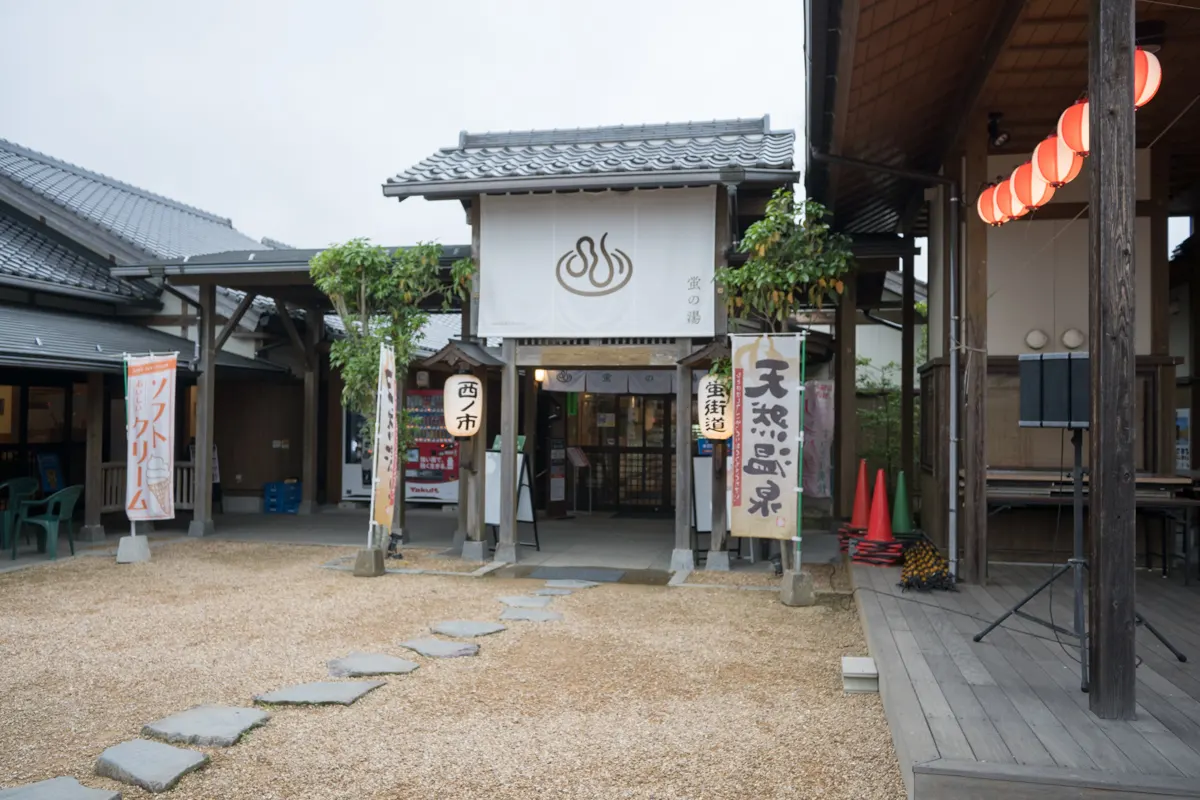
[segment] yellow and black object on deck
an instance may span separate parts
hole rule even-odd
[[[954,580],[950,573],[949,563],[929,541],[922,541],[912,545],[905,550],[900,586],[905,589],[931,590],[935,589],[946,590],[955,590]]]

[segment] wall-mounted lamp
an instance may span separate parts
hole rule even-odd
[[[1085,340],[1084,334],[1078,329],[1072,328],[1065,331],[1062,335],[1061,340],[1063,345],[1070,350],[1074,350],[1082,346]]]
[[[540,383],[544,383],[546,379],[546,370],[539,368],[534,371],[535,382]]]
[[[1049,340],[1048,335],[1043,331],[1039,329],[1033,329],[1026,334],[1025,341],[1027,346],[1031,349],[1036,350],[1040,350],[1045,347]]]
[[[1003,114],[999,112],[991,112],[988,116],[988,131],[989,141],[992,147],[998,149],[1003,147],[1010,141],[1010,132],[1000,129],[1000,124]]]

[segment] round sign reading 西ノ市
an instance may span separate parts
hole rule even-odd
[[[444,422],[447,431],[454,437],[469,437],[478,433],[483,410],[482,403],[482,382],[474,375],[454,375],[446,380],[443,390]]]

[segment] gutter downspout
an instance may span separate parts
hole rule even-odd
[[[950,377],[949,406],[948,501],[948,558],[951,574],[957,579],[958,565],[958,484],[959,402],[959,301],[958,292],[959,208],[961,201],[958,184],[954,180],[941,175],[885,165],[821,152],[809,146],[810,160],[886,174],[920,183],[947,187],[949,210],[948,285],[950,296],[949,358]]]

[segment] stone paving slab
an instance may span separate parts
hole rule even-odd
[[[535,597],[533,596],[507,596],[496,598],[503,604],[511,608],[534,609],[545,608],[552,602],[553,598],[544,596]]]
[[[544,588],[533,591],[533,595],[538,596],[565,596],[573,594],[573,590],[564,588]]]
[[[385,685],[385,681],[348,681],[344,682],[326,681],[318,681],[284,688],[260,695],[255,696],[255,701],[269,704],[292,705],[310,705],[333,704],[350,705],[366,694],[381,686]]]
[[[332,660],[327,663],[330,675],[336,677],[356,677],[391,674],[408,674],[419,668],[419,664],[411,661],[390,655],[354,652],[345,657]]]
[[[434,638],[425,638],[402,642],[400,646],[413,650],[425,656],[436,658],[448,658],[474,656],[479,653],[479,645],[472,643],[453,642]]]
[[[574,589],[584,589],[594,587],[600,585],[600,582],[574,579],[551,579],[546,581],[546,587],[551,588]]]
[[[555,611],[540,609],[528,609],[508,608],[503,611],[500,617],[501,620],[543,622],[560,621],[564,618],[562,613]]]
[[[621,569],[597,567],[563,567],[539,566],[529,573],[529,577],[534,579],[555,580],[572,580],[590,582],[606,582],[613,583],[618,582],[625,576],[625,570]]]
[[[237,743],[244,733],[267,722],[270,718],[270,714],[259,709],[242,707],[231,707],[206,705],[193,708],[145,725],[142,730],[142,735],[170,742],[203,746],[230,747]]]
[[[107,790],[89,788],[82,785],[73,777],[58,777],[51,779],[0,791],[0,800],[121,800],[121,793]]]
[[[456,620],[437,623],[430,628],[435,633],[456,638],[471,638],[493,634],[505,631],[507,626],[492,622]]]
[[[164,792],[174,787],[183,775],[202,767],[209,762],[209,756],[198,752],[144,739],[135,739],[107,748],[99,757],[95,766],[95,774],[140,787],[154,793]]]

